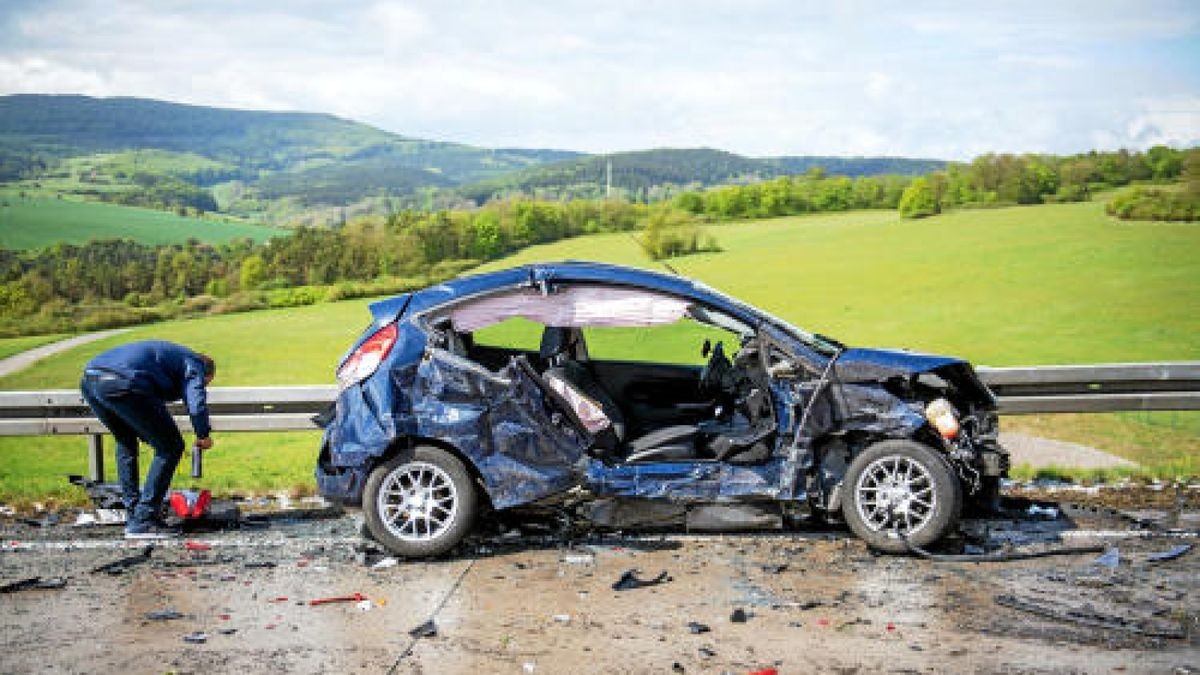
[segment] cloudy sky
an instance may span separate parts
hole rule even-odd
[[[781,0],[627,0],[340,2],[321,1],[3,0],[0,4],[0,93],[74,93],[148,97],[215,106],[329,112],[406,135],[492,146],[550,147],[590,151],[707,146],[749,154],[898,155],[961,159],[989,151],[1069,153],[1088,149],[1200,144],[1200,2],[1151,0],[884,2]]]

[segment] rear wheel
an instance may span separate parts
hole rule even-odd
[[[915,546],[925,546],[936,541],[948,533],[957,524],[962,504],[962,490],[958,478],[945,460],[929,447],[912,441],[893,440],[880,442],[867,448],[852,461],[845,475],[841,500],[843,517],[851,530],[873,548],[887,552],[905,552],[907,548],[901,535]]]
[[[465,467],[457,457],[437,447],[420,446],[403,452],[379,466],[370,474],[365,487],[363,503],[366,525],[375,539],[396,554],[407,557],[426,557],[445,553],[461,542],[471,528],[477,511],[478,497],[474,483]]]

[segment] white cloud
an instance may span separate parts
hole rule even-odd
[[[1146,100],[1140,102],[1142,109],[1127,123],[1125,137],[1129,145],[1140,148],[1156,145],[1185,146],[1200,144],[1200,96],[1189,96]]]
[[[361,7],[328,0],[243,2],[219,0],[194,5],[151,1],[57,0],[0,7],[0,92],[57,92],[154,97],[208,105],[329,112],[407,135],[491,145],[557,147],[597,151],[662,146],[712,146],[750,154],[897,154],[962,158],[987,150],[1073,152],[1098,144],[1194,143],[1200,82],[1199,6],[1163,0],[1141,3],[1048,3],[1027,1],[971,8],[918,2],[894,10],[877,4],[772,0],[645,3],[635,0],[500,4],[485,0],[376,2]]]

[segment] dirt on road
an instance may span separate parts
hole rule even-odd
[[[362,546],[352,517],[274,519],[268,528],[204,534],[160,545],[118,574],[91,571],[100,565],[139,554],[143,547],[122,542],[119,528],[36,527],[15,521],[3,525],[0,584],[32,577],[66,580],[64,587],[0,594],[0,672],[645,673],[747,673],[775,667],[779,673],[953,672],[1058,673],[1089,672],[1197,672],[1200,653],[1200,551],[1157,562],[1151,556],[1194,541],[1185,535],[1148,537],[1106,517],[968,521],[968,540],[1007,540],[1023,548],[1098,542],[1111,549],[1105,559],[1094,553],[999,563],[938,562],[905,556],[876,556],[841,530],[812,529],[769,534],[590,536],[574,541],[510,534],[474,542],[449,558],[427,562],[395,561]],[[631,568],[642,581],[666,575],[657,585],[615,591],[614,584]],[[1200,527],[1200,513],[1189,510],[1176,518],[1183,529]],[[352,599],[313,605],[330,596]]]

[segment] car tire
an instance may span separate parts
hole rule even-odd
[[[473,526],[478,507],[478,495],[474,481],[464,465],[456,456],[437,447],[419,446],[402,452],[372,470],[365,486],[363,503],[366,525],[375,540],[397,555],[405,557],[428,557],[443,554],[461,542]]]
[[[908,550],[904,536],[912,546],[923,547],[935,542],[947,534],[956,526],[962,507],[962,486],[948,462],[932,448],[914,441],[902,440],[888,440],[871,445],[854,458],[847,470],[842,485],[841,505],[843,518],[852,531],[874,549],[891,553],[902,553]]]

